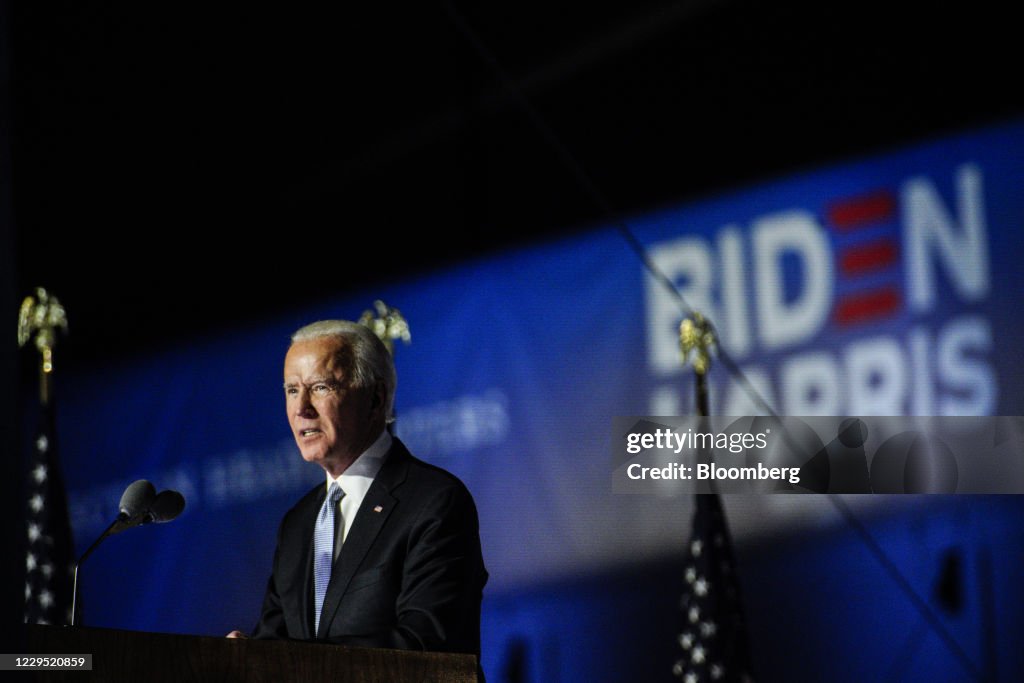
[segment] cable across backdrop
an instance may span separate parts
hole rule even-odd
[[[412,345],[397,345],[397,432],[415,454],[455,472],[472,489],[480,510],[485,559],[491,575],[484,601],[483,664],[492,680],[656,680],[669,675],[692,502],[686,497],[612,495],[609,432],[613,415],[690,413],[691,381],[678,361],[676,303],[644,270],[614,226],[478,260],[436,274],[323,301],[273,321],[109,367],[62,377],[59,427],[71,515],[79,551],[109,523],[124,485],[140,477],[183,492],[189,505],[176,524],[115,536],[91,559],[80,585],[85,625],[214,635],[254,623],[271,562],[275,526],[288,506],[323,474],[299,459],[283,416],[279,373],[289,334],[304,322],[327,317],[357,318],[376,297],[400,308],[412,327]],[[782,413],[791,415],[1020,414],[1022,379],[1015,349],[1024,339],[1016,307],[1024,282],[1018,264],[1024,215],[1024,122],[1014,121],[635,216],[626,221],[649,254],[692,304],[716,320],[723,344],[759,392]],[[832,680],[963,679],[1024,670],[1024,660],[1012,644],[1021,626],[1021,503],[1016,496],[850,496],[847,501],[893,564],[934,609],[966,659],[935,634],[898,584],[823,496],[727,496],[723,504],[734,540],[755,672],[761,680],[813,680],[821,670]],[[758,405],[718,367],[709,377],[713,415],[759,414]]]

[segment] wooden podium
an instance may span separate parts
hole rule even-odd
[[[303,682],[390,683],[420,682],[477,683],[477,659],[474,655],[347,647],[301,642],[252,640],[139,632],[93,628],[27,625],[28,654],[93,654],[93,671],[58,671],[34,672],[38,681],[145,681],[149,683],[199,681],[273,683],[289,681]],[[19,680],[32,680],[26,671]]]

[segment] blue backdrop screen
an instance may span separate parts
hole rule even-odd
[[[655,562],[676,553],[689,525],[689,500],[611,495],[609,431],[613,415],[676,414],[692,411],[690,378],[679,362],[675,333],[682,314],[673,300],[648,274],[614,228],[607,225],[580,236],[484,259],[444,272],[307,305],[291,315],[152,355],[62,378],[60,435],[78,551],[82,552],[114,516],[121,491],[137,477],[184,492],[189,506],[178,522],[111,537],[86,565],[81,586],[87,625],[217,635],[254,624],[272,560],[275,531],[284,511],[323,474],[301,460],[288,431],[281,386],[283,356],[292,330],[317,318],[355,318],[378,297],[401,310],[411,324],[412,345],[398,347],[397,432],[417,456],[453,471],[469,485],[480,510],[485,559],[492,577],[486,593],[485,642],[512,622],[496,623],[504,596],[634,563]],[[1024,344],[1022,249],[1024,241],[1024,122],[1016,122],[780,180],[703,201],[657,209],[628,221],[635,234],[692,305],[715,320],[724,345],[765,398],[783,414],[1021,414],[1024,402],[1018,349]],[[807,496],[793,504],[783,499],[728,502],[734,532],[741,543],[829,517],[824,503]],[[722,415],[760,413],[758,405],[717,366],[711,374],[712,413]]]

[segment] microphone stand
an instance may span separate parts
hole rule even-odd
[[[105,538],[128,527],[123,525],[131,519],[121,513],[89,547],[78,560],[74,566],[71,621],[70,625],[75,627],[78,615],[77,594],[78,573],[80,566],[84,563],[85,559],[89,557]],[[120,525],[123,528],[116,528]]]
[[[157,495],[149,494],[145,502],[138,501],[138,490],[132,489],[143,484],[142,491],[147,487],[152,491],[152,485],[143,479],[130,486],[122,500],[121,511],[115,519],[89,547],[74,565],[71,621],[70,625],[75,626],[78,620],[77,589],[79,569],[84,562],[107,537],[135,526],[172,521],[184,510],[185,503],[181,494],[175,491],[166,490]],[[143,510],[134,514],[130,514],[125,510],[137,510]]]

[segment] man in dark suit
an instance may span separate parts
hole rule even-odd
[[[367,327],[346,321],[320,321],[296,331],[285,359],[284,382],[288,420],[303,458],[324,468],[327,478],[286,513],[279,530],[273,566],[260,619],[251,637],[317,640],[349,645],[473,653],[479,655],[482,589],[487,579],[481,552],[477,513],[472,497],[463,484],[450,473],[416,459],[385,427],[391,419],[396,379],[392,357],[383,344]],[[245,637],[236,630],[228,637]]]

